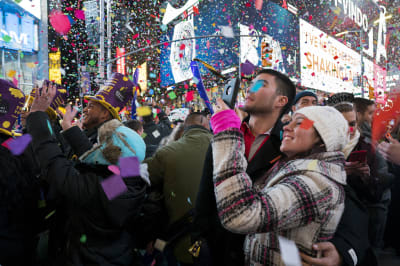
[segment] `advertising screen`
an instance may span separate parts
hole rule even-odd
[[[221,30],[228,25],[230,20],[234,21],[235,11],[232,5],[226,6],[223,1],[213,2],[208,2],[202,1],[196,6],[198,14],[193,14],[193,8],[189,8],[190,13],[185,20],[178,21],[163,37],[162,41],[167,43],[161,49],[161,86],[166,87],[192,78],[192,74],[190,66],[191,61],[195,58],[202,60],[217,69],[222,71],[238,64],[237,50],[239,41],[234,38],[226,38],[221,35]],[[198,64],[202,74],[208,73],[202,64]]]
[[[198,14],[190,15],[183,21],[179,21],[167,32],[162,41],[169,43],[162,47],[161,56],[161,86],[164,87],[193,78],[190,69],[190,61],[194,58],[201,59],[220,71],[239,66],[239,54],[241,63],[248,61],[257,66],[261,66],[261,42],[268,42],[273,46],[272,59],[273,63],[271,67],[281,71],[296,79],[299,77],[299,70],[298,37],[298,19],[291,13],[273,2],[265,2],[261,10],[257,10],[252,6],[248,6],[230,1],[200,1],[198,7]],[[203,66],[199,64],[201,73],[208,73]],[[192,40],[175,41],[189,37],[196,37]]]
[[[41,18],[41,0],[19,0],[14,2],[16,3],[25,10],[29,12],[39,19]]]
[[[298,68],[299,64],[298,41],[299,30],[297,17],[287,10],[272,2],[265,2],[260,11],[250,8],[246,9],[247,14],[244,15],[242,22],[239,26],[240,32],[241,62],[248,61],[257,66],[261,66],[261,42],[268,43],[272,50],[271,54],[272,58],[270,59],[271,65],[269,67],[284,73],[295,80],[299,77]]]
[[[303,20],[300,20],[300,43],[301,65],[301,79],[302,85],[308,87],[333,93],[342,92],[344,91],[354,93],[359,89],[353,85],[353,80],[360,76],[361,72],[360,55],[335,39],[329,36],[320,30]]]
[[[3,12],[0,8],[0,47],[4,47],[9,49],[16,50],[31,52],[38,49],[34,41],[37,40],[37,30],[35,29],[35,25],[34,18],[28,15],[21,16],[16,13],[8,12]],[[3,16],[5,17],[4,24],[3,21]]]

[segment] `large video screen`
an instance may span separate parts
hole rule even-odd
[[[260,11],[253,8],[247,8],[242,20],[239,25],[241,37],[241,41],[240,45],[241,49],[241,62],[248,61],[257,66],[261,66],[261,42],[267,42],[273,49],[271,54],[273,59],[270,60],[271,66],[268,67],[284,73],[293,79],[298,79],[299,75],[299,57],[298,48],[299,44],[298,39],[299,31],[298,22],[298,18],[287,10],[272,2],[265,2]]]
[[[238,67],[240,63],[248,61],[257,66],[261,66],[261,42],[267,42],[273,47],[272,58],[272,68],[282,71],[294,79],[299,79],[299,69],[298,38],[299,30],[297,17],[277,4],[270,2],[264,2],[261,10],[255,9],[254,5],[247,6],[238,2],[225,0],[227,1],[201,1],[198,8],[199,13],[182,21],[178,21],[167,33],[161,41],[169,43],[163,47],[160,58],[161,62],[161,86],[166,87],[192,78],[190,67],[191,60],[195,58],[201,59],[221,71],[234,67]],[[193,40],[177,41],[177,40],[192,37],[197,37]],[[200,63],[201,73],[207,72]]]
[[[301,65],[301,84],[307,87],[333,93],[342,92],[349,92],[357,95],[361,95],[361,85],[358,80],[360,76],[363,76],[364,82],[364,86],[368,89],[368,84],[374,87],[378,87],[376,81],[381,80],[380,89],[383,90],[384,81],[381,79],[385,74],[381,68],[363,56],[364,68],[363,74],[361,71],[361,55],[304,20],[300,19],[300,43]]]

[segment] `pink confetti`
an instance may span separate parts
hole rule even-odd
[[[189,102],[193,100],[194,98],[194,91],[189,91],[187,92],[186,93],[186,102]]]
[[[18,81],[14,76],[13,78],[13,83],[17,88],[18,86]]]
[[[63,35],[68,33],[70,31],[71,27],[71,26],[70,22],[68,18],[62,11],[58,10],[53,10],[50,15],[50,23],[56,32]]]
[[[116,175],[120,175],[120,170],[118,166],[116,165],[110,165],[109,164],[108,169]]]
[[[139,36],[138,32],[137,34],[133,35],[132,39],[135,39],[139,37]]]
[[[74,11],[75,16],[76,18],[81,20],[85,20],[85,14],[83,10],[78,10],[78,9]]]
[[[267,27],[265,26],[263,26],[262,29],[263,32],[267,32]]]
[[[263,1],[264,0],[256,0],[255,3],[255,7],[257,10],[261,10],[262,9]]]

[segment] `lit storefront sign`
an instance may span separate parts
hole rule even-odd
[[[300,20],[300,31],[301,79],[302,85],[308,87],[333,93],[344,91],[351,92],[355,92],[357,88],[353,84],[353,79],[360,75],[361,70],[360,55],[354,51],[303,20]]]
[[[37,26],[33,17],[26,15],[20,16],[16,13],[4,12],[0,8],[0,47],[15,50],[19,50],[29,52],[38,51],[38,37]]]
[[[60,51],[53,53],[49,53],[49,80],[52,81],[53,81],[58,84],[61,84],[61,52]]]
[[[116,54],[116,58],[120,57],[122,58],[117,59],[117,72],[122,74],[125,75],[126,73],[125,68],[126,70],[125,56],[124,58],[125,52],[125,48],[121,48],[117,47]],[[122,55],[123,57],[121,57]]]
[[[141,89],[142,94],[144,94],[147,90],[147,62],[144,62],[139,68],[139,72],[138,83]],[[137,68],[133,68],[132,71],[132,73],[135,73],[136,69]]]
[[[376,64],[374,64],[374,80],[373,78],[374,84],[374,89],[376,102],[384,104],[386,101],[388,96],[387,93],[388,93],[386,84],[386,80],[387,72],[385,68],[383,68]]]

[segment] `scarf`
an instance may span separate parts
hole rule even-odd
[[[344,154],[345,159],[347,160],[348,157],[353,150],[357,144],[359,140],[361,134],[360,134],[359,130],[356,130],[355,136],[349,140],[349,141],[345,147],[344,147],[342,151]]]

